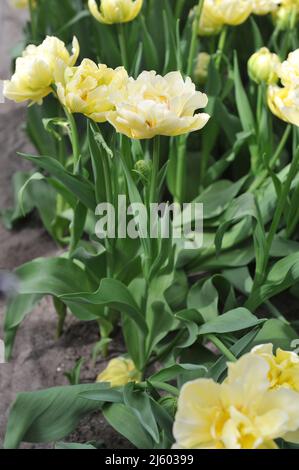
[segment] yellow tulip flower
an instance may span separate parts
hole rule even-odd
[[[250,78],[258,84],[265,83],[269,85],[277,83],[278,79],[278,71],[281,64],[279,57],[275,54],[270,52],[268,48],[263,47],[251,56],[248,62],[248,70]]]
[[[201,36],[209,36],[219,34],[224,24],[223,20],[217,16],[215,17],[214,11],[214,7],[212,3],[207,3],[205,0],[202,12],[200,18],[198,28],[198,34]]]
[[[276,10],[281,2],[281,0],[252,0],[253,5],[253,9],[252,12],[257,15],[265,15],[270,13]]]
[[[282,83],[286,87],[299,87],[299,48],[289,54],[287,60],[283,62],[279,68],[278,73]]]
[[[141,10],[143,4],[143,0],[100,0],[100,7],[98,7],[96,0],[89,0],[88,5],[91,13],[97,21],[106,24],[111,24],[131,22],[137,17]]]
[[[275,354],[273,354],[273,344],[265,344],[255,347],[251,352],[252,354],[256,354],[264,358],[268,363],[270,367],[268,377],[270,381],[270,385],[273,389],[281,387],[285,387],[299,392],[299,358],[297,354],[291,351],[285,351],[279,348],[277,350]]]
[[[76,38],[73,39],[73,50],[71,56],[63,42],[57,38],[48,36],[39,46],[29,45],[24,51],[21,57],[16,60],[16,70],[10,81],[4,81],[4,96],[7,98],[16,102],[23,102],[29,100],[41,104],[43,99],[52,92],[51,86],[56,81],[61,81],[66,67],[74,65],[79,55],[79,44]]]
[[[131,382],[139,382],[141,379],[141,374],[137,371],[135,366],[132,360],[121,357],[117,357],[119,358],[112,359],[102,373],[97,376],[96,382],[106,382],[110,383],[111,387],[117,387],[125,385]]]
[[[88,117],[96,122],[105,122],[107,112],[114,110],[114,106],[109,96],[126,85],[128,78],[127,72],[122,66],[114,70],[103,64],[98,65],[88,59],[84,59],[80,66],[66,69],[65,71],[63,83],[57,83],[57,94],[62,104],[72,113],[81,113]]]
[[[229,25],[236,26],[246,21],[252,12],[252,5],[250,1],[246,0],[205,0],[202,14],[208,23],[209,21],[216,26],[222,27],[224,24]]]
[[[299,126],[299,88],[294,89],[286,87],[282,88],[278,86],[273,85],[268,88],[267,99],[269,107],[272,113],[282,120],[289,123],[294,125]]]
[[[210,379],[199,379],[185,384],[181,391],[178,402],[178,409],[174,426],[175,448],[186,449],[274,449],[278,447],[274,441],[278,438],[284,438],[297,443],[299,424],[299,396],[297,392],[283,387],[276,390],[270,389],[269,372],[269,364],[264,358],[253,354],[247,354],[235,363],[228,365],[228,378],[224,383],[219,384]]]
[[[197,91],[190,78],[184,80],[180,72],[172,72],[163,77],[152,71],[143,73],[135,80],[131,77],[123,91],[115,96],[115,111],[107,114],[107,118],[117,131],[133,139],[150,139],[157,135],[176,136],[199,130],[204,127],[210,118],[209,114],[201,113],[194,114],[196,110],[207,106],[208,100],[206,95]]]

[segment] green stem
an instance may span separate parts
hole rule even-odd
[[[179,138],[178,143],[178,156],[177,163],[176,186],[176,201],[179,203],[183,203],[184,199],[185,188],[186,170],[186,157],[187,141],[187,137],[188,136],[184,135]]]
[[[192,34],[190,47],[187,66],[187,76],[191,76],[192,75],[194,62],[196,51],[197,44],[198,28],[204,4],[204,0],[199,0],[198,5],[196,8],[195,15],[192,26]]]
[[[266,268],[268,261],[270,252],[276,232],[278,230],[281,219],[287,200],[291,187],[292,182],[296,174],[298,169],[299,159],[299,147],[298,147],[291,164],[288,176],[286,181],[283,187],[282,193],[279,199],[274,216],[267,239],[267,246],[265,264],[264,262]]]
[[[270,254],[274,239],[280,224],[283,213],[291,187],[292,182],[297,173],[299,161],[299,146],[293,158],[287,178],[282,188],[281,194],[278,200],[275,212],[267,238],[266,243],[266,247],[264,253],[264,257],[262,265],[260,272],[256,272],[252,290],[249,298],[245,305],[247,309],[252,309],[252,300],[254,297],[256,290],[260,288],[263,283],[266,276],[267,268],[270,257]]]
[[[180,17],[182,13],[183,8],[186,0],[177,0],[176,8],[175,12],[176,18],[180,18]]]
[[[122,64],[129,73],[129,67],[127,49],[125,35],[124,25],[123,24],[119,24],[117,25],[118,33],[118,37],[120,49],[121,54]]]
[[[73,166],[73,170],[74,174],[77,172],[78,168],[78,164],[80,157],[80,151],[79,136],[77,127],[75,119],[72,113],[70,113],[65,107],[64,110],[69,123],[70,128],[70,132],[69,134],[72,146],[73,156],[74,162]]]
[[[217,56],[215,62],[216,69],[219,70],[221,64],[223,52],[224,50],[226,41],[228,28],[225,26],[223,26],[220,36],[218,45],[217,50]]]
[[[184,199],[185,174],[186,170],[186,153],[187,139],[189,138],[185,135],[181,135],[178,141],[178,158],[177,162],[176,183],[176,191],[175,198],[177,202],[182,203]],[[198,27],[204,4],[204,0],[199,0],[196,10],[195,15],[192,26],[192,34],[190,47],[187,66],[187,76],[191,76],[193,71],[194,61],[195,58],[197,45]]]
[[[291,125],[288,125],[285,130],[281,140],[276,150],[276,151],[270,161],[269,165],[271,169],[273,169],[282,152],[289,137],[292,127]],[[250,192],[252,192],[259,188],[267,178],[268,176],[268,171],[264,170],[266,171],[263,171],[259,178],[256,179],[252,184],[249,189]]]
[[[178,395],[179,397],[179,390],[175,387],[169,384],[162,382],[150,381],[151,385],[158,389],[160,389],[170,393],[171,394],[177,397]]]
[[[72,113],[71,113],[64,107],[64,111],[68,120],[70,128],[69,135],[72,147],[73,155],[73,173],[75,176],[79,170],[80,151],[80,147],[78,131],[75,119]],[[76,210],[74,210],[74,219],[70,226],[70,236],[69,257],[71,257],[76,247],[75,221],[76,214]]]
[[[210,335],[206,335],[206,338],[210,340],[228,360],[232,362],[236,362],[237,359],[236,358],[231,352],[222,342],[218,337],[213,334],[208,334]]]
[[[35,8],[33,4],[33,0],[29,0],[29,7],[31,23],[31,31],[32,37],[34,44],[37,40],[37,28],[36,19]]]
[[[152,171],[150,184],[149,203],[156,203],[158,199],[158,178],[160,163],[160,137],[158,136],[154,138],[153,151],[153,158]]]

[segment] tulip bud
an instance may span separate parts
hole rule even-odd
[[[139,382],[141,379],[141,374],[137,370],[132,360],[121,357],[112,359],[107,366],[101,374],[100,373],[95,381],[99,383],[104,382],[110,383],[111,387],[116,387],[125,385],[131,382]]]
[[[106,24],[117,24],[130,22],[134,20],[139,14],[142,8],[143,4],[143,0],[100,0],[99,5],[96,0],[88,0],[89,9],[94,18],[101,23]]]
[[[277,70],[280,64],[279,58],[276,54],[272,53],[265,47],[263,47],[251,56],[248,62],[248,71],[250,78],[258,84],[262,83],[271,84],[275,84],[278,80]]]
[[[209,66],[211,58],[209,54],[205,52],[201,52],[198,56],[196,66],[194,72],[194,79],[196,83],[200,85],[204,85],[205,84],[207,79]]]
[[[150,178],[152,171],[152,163],[149,159],[148,161],[142,160],[140,160],[136,162],[134,169],[134,171],[140,175],[143,180],[148,181]]]

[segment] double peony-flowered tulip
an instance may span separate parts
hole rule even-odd
[[[273,449],[277,448],[276,439],[281,438],[291,442],[299,443],[299,410],[298,377],[298,357],[294,353],[278,350],[275,356],[272,352],[272,345],[266,345],[254,349],[251,353],[245,355],[236,362],[228,364],[228,377],[221,385],[210,379],[199,379],[185,384],[181,391],[178,402],[178,409],[174,426],[175,448],[186,449]]]
[[[110,387],[118,387],[123,386],[131,382],[139,382],[141,379],[141,374],[137,371],[135,366],[132,360],[122,357],[112,359],[102,373],[97,376],[96,382],[103,382],[110,383]]]
[[[278,7],[281,2],[281,0],[252,0],[252,13],[253,13],[257,15],[265,15],[275,11]]]
[[[196,90],[195,86],[190,78],[184,79],[180,72],[172,72],[163,77],[152,72],[142,72],[137,79],[130,78],[124,88],[114,96],[115,110],[107,114],[108,121],[115,127],[116,131],[134,139],[150,139],[158,135],[167,136],[176,136],[196,131],[204,127],[208,121],[210,116],[205,113],[195,113],[199,108],[203,108],[209,103],[206,95]]]
[[[43,99],[52,92],[52,84],[62,81],[66,67],[74,65],[79,55],[79,43],[74,36],[72,56],[68,51],[64,43],[56,37],[48,36],[39,46],[29,45],[24,51],[21,57],[16,60],[16,70],[10,81],[4,81],[4,96],[7,98],[16,102],[23,102],[29,100],[34,103],[41,103]]]
[[[205,35],[216,34],[221,30],[224,25],[236,26],[245,22],[252,12],[252,3],[248,0],[205,0],[203,7],[203,9],[199,23],[199,30],[198,28],[199,35]]]
[[[100,4],[99,7],[96,0],[89,0],[88,5],[91,13],[96,20],[104,24],[110,24],[125,23],[133,21],[137,17],[141,10],[143,4],[143,0],[100,0]]]
[[[33,102],[39,103],[56,88],[57,96],[64,107],[71,113],[80,113],[97,122],[109,121],[117,131],[133,139],[150,139],[158,135],[167,136],[177,136],[199,130],[204,127],[210,118],[209,114],[196,112],[207,105],[208,99],[206,95],[196,90],[195,86],[190,77],[184,79],[180,72],[172,72],[163,77],[153,71],[141,73],[137,79],[130,77],[122,66],[114,70],[103,64],[98,65],[89,59],[84,59],[80,66],[74,66],[79,54],[79,45],[75,37],[73,43],[73,55],[70,55],[63,42],[54,37],[49,37],[39,46],[28,46],[21,58],[17,59],[16,70],[11,80],[4,83],[4,95],[8,98],[17,102],[29,100]]]
[[[299,48],[297,50],[289,54],[287,60],[282,63],[277,69],[278,76],[283,87],[276,85],[269,86],[268,91],[268,105],[273,114],[286,122],[299,126],[299,61]]]
[[[98,65],[89,59],[84,59],[78,67],[67,68],[64,74],[64,78],[62,82],[57,84],[57,93],[60,100],[70,113],[81,113],[96,122],[105,122],[107,113],[114,109],[114,105],[111,101],[110,96],[125,86],[128,79],[128,74],[122,66],[114,70],[103,64]]]

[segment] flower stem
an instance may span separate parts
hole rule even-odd
[[[72,113],[70,113],[64,106],[64,111],[69,123],[70,128],[69,135],[72,147],[73,153],[73,174],[75,175],[78,173],[79,169],[80,151],[80,147],[78,131],[75,119]],[[76,217],[76,209],[74,209],[74,219],[70,226],[70,238],[69,253],[69,257],[71,257],[76,247],[75,219]]]
[[[34,0],[29,0],[29,7],[31,23],[31,31],[33,42],[36,42],[37,40],[37,32],[36,15],[34,10],[33,1]]]
[[[129,67],[127,49],[125,35],[124,25],[123,24],[119,24],[117,25],[118,33],[118,37],[121,55],[122,63],[122,64],[128,72],[129,71]]]
[[[177,163],[176,186],[176,199],[178,203],[182,203],[184,199],[185,188],[186,170],[186,157],[187,141],[187,137],[188,136],[184,135],[179,138],[178,143],[178,156]]]
[[[251,304],[254,297],[256,291],[263,283],[265,278],[271,250],[275,236],[280,224],[282,215],[286,205],[287,200],[291,187],[292,182],[297,173],[299,162],[299,147],[298,147],[293,158],[287,178],[283,185],[281,193],[278,199],[276,208],[269,232],[267,237],[266,244],[262,266],[261,271],[256,273],[253,286],[251,294],[246,304],[247,308],[252,309]]]
[[[72,113],[70,113],[65,107],[64,110],[69,123],[70,129],[69,136],[71,141],[73,154],[74,163],[73,166],[73,170],[74,174],[76,173],[78,169],[78,165],[80,157],[80,148],[78,131],[75,119]]]
[[[217,56],[215,62],[216,69],[219,70],[221,64],[223,53],[225,46],[227,35],[228,28],[225,25],[222,29],[220,36],[218,45],[217,50]]]
[[[157,202],[158,196],[158,178],[160,162],[160,137],[158,136],[154,138],[153,151],[153,162],[151,179],[150,183],[149,204]]]
[[[291,130],[292,126],[288,125],[285,130],[281,140],[273,156],[270,161],[269,165],[271,169],[273,169],[282,152],[289,137]],[[250,192],[254,191],[260,187],[266,179],[268,176],[268,171],[266,170],[261,173],[261,174],[259,178],[255,179],[255,180],[252,184],[249,189]]]
[[[299,159],[299,147],[298,147],[293,158],[288,175],[278,202],[274,216],[267,239],[267,244],[266,255],[267,255],[264,263],[266,268],[268,261],[270,252],[273,242],[276,233],[279,227],[280,222],[287,200],[291,187],[292,182],[296,174],[298,169]]]
[[[169,384],[167,384],[163,382],[159,382],[153,381],[154,382],[150,382],[152,386],[158,389],[160,389],[170,393],[171,394],[177,397],[178,395],[179,397],[179,392],[177,388]]]
[[[228,360],[232,362],[236,362],[237,359],[236,358],[231,352],[222,342],[218,337],[213,334],[208,334],[210,335],[206,335],[206,338],[210,340]]]
[[[177,0],[176,8],[175,12],[176,18],[180,18],[180,17],[182,13],[183,8],[186,0]]]
[[[198,28],[204,4],[204,0],[199,0],[198,4],[196,8],[195,15],[192,26],[192,34],[190,47],[188,59],[187,70],[187,76],[191,76],[193,69],[194,62],[196,51],[197,42]]]

